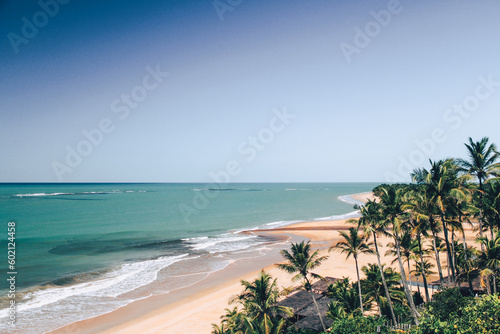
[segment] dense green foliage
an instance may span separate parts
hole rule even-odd
[[[306,329],[301,329],[294,326],[292,326],[287,329],[286,334],[317,334],[317,332],[312,330]]]
[[[429,303],[421,313],[420,324],[418,327],[414,327],[410,332],[412,334],[465,334],[490,333],[500,333],[500,301],[498,295],[494,295],[477,297],[462,297],[457,288],[453,289],[448,289],[436,295],[435,301]]]
[[[381,332],[379,333],[389,333],[388,328],[384,324],[388,321],[385,317],[379,318],[371,316],[367,317],[358,316],[354,317],[349,317],[335,321],[330,330],[330,333],[337,334],[348,334],[371,333],[377,333],[377,326],[380,326]]]
[[[278,334],[283,333],[286,323],[285,319],[281,316],[293,316],[293,311],[289,308],[277,305],[277,300],[280,294],[276,282],[271,276],[262,270],[253,282],[242,280],[241,283],[244,289],[240,294],[232,297],[230,302],[239,304],[241,308],[226,309],[226,314],[220,317],[222,320],[220,325],[212,324],[213,329],[212,334],[234,334],[238,333],[253,334],[258,334],[262,333],[269,334]]]

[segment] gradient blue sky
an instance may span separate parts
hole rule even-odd
[[[356,27],[363,30],[375,20],[371,13],[388,9],[390,1],[281,0],[277,1],[243,0],[220,18],[211,0],[179,1],[72,0],[59,7],[57,14],[15,50],[10,40],[14,34],[22,37],[23,17],[31,22],[42,9],[36,1],[0,1],[0,182],[213,182],[211,175],[227,170],[229,161],[238,164],[229,179],[233,182],[291,182],[380,181],[409,180],[407,171],[412,167],[427,167],[427,158],[438,159],[450,156],[465,157],[464,141],[470,136],[477,140],[486,135],[500,146],[500,86],[480,87],[481,99],[465,117],[450,109],[456,104],[472,103],[482,77],[500,83],[499,2],[451,0],[418,1],[400,0],[398,13],[378,33],[374,32],[369,44],[347,61],[341,49],[342,42],[354,45]],[[112,108],[113,102],[142,84],[149,66],[170,74],[123,120]],[[67,148],[76,149],[85,138],[83,131],[97,128],[104,118],[112,122],[113,130],[69,171],[55,173],[54,164],[66,165]],[[295,117],[270,140],[268,127],[275,116],[274,111],[285,109]],[[414,141],[428,141],[434,129],[440,129],[445,137],[424,153]],[[251,155],[252,145],[248,137],[260,134],[267,142]]]

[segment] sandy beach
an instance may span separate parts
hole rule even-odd
[[[203,281],[188,288],[182,289],[163,295],[146,298],[132,303],[113,312],[66,326],[50,333],[139,333],[210,333],[212,323],[219,323],[220,316],[225,313],[224,309],[228,307],[228,299],[242,290],[240,280],[253,280],[262,268],[276,278],[280,287],[292,287],[299,283],[291,281],[291,276],[277,269],[274,265],[282,260],[278,250],[289,248],[290,242],[308,239],[312,242],[314,249],[320,249],[321,255],[329,255],[329,259],[320,267],[316,271],[319,275],[339,278],[346,277],[356,280],[356,273],[353,259],[346,260],[344,255],[337,252],[328,252],[328,248],[340,240],[339,231],[348,229],[351,225],[345,220],[304,222],[270,230],[260,230],[250,231],[254,233],[281,238],[281,243],[273,249],[266,255],[256,259],[245,259],[236,261],[224,269],[214,273]],[[382,262],[389,265],[393,258],[384,256],[387,249],[388,238],[379,238],[380,251],[382,256]],[[375,263],[377,258],[373,255],[362,255],[359,259],[360,268],[369,263]],[[356,199],[364,202],[374,197],[370,192],[351,196]]]

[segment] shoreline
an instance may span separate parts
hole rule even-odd
[[[353,225],[346,223],[351,218],[335,220],[319,220],[296,223],[273,229],[248,230],[239,232],[275,238],[276,240],[265,255],[235,260],[224,269],[212,273],[205,279],[189,287],[179,289],[166,294],[153,296],[138,300],[106,314],[73,323],[46,333],[57,334],[77,333],[81,334],[100,333],[108,334],[155,333],[183,334],[188,333],[211,333],[213,323],[219,324],[221,315],[225,314],[225,309],[237,306],[228,304],[230,297],[242,292],[241,280],[253,281],[260,271],[264,270],[277,280],[279,288],[289,288],[299,286],[298,282],[291,282],[292,275],[279,270],[275,265],[284,260],[278,252],[282,249],[288,249],[291,243],[309,239],[313,250],[319,249],[319,256],[327,255],[330,257],[315,272],[325,277],[329,276],[339,278],[348,277],[352,280],[357,281],[354,258],[346,260],[345,255],[338,252],[328,252],[328,248],[340,240],[339,231],[344,231]],[[385,236],[378,237],[381,261],[388,267],[398,270],[397,263],[390,264],[393,259],[392,255],[386,256],[387,245],[393,239]],[[360,268],[370,263],[377,263],[373,255],[361,254],[357,260]],[[371,192],[347,196],[363,202],[375,198]],[[466,242],[474,243],[471,227],[466,227]],[[435,274],[428,277],[429,283],[440,278]],[[415,277],[411,276],[412,282],[421,284]],[[417,287],[412,284],[411,290],[416,291]]]
[[[350,227],[346,222],[350,218],[333,220],[318,220],[295,223],[272,229],[260,229],[241,231],[242,234],[252,234],[276,239],[268,253],[260,257],[236,260],[225,268],[209,275],[203,280],[188,287],[182,288],[165,294],[147,297],[132,302],[111,312],[87,319],[72,323],[46,333],[52,334],[79,333],[83,334],[90,333],[160,333],[167,331],[171,333],[209,333],[211,329],[211,323],[219,323],[219,317],[224,313],[224,309],[232,306],[228,304],[228,298],[242,290],[240,280],[253,280],[262,269],[278,279],[279,286],[286,287],[294,286],[298,284],[290,281],[292,276],[279,270],[273,265],[283,260],[278,251],[288,247],[290,243],[309,239],[314,249],[319,248],[322,255],[326,255],[328,247],[338,240],[338,231],[346,230]],[[324,276],[331,276],[338,277],[340,273],[355,278],[354,266],[346,266],[344,262],[339,259],[335,264],[325,265],[317,271]],[[362,203],[374,196],[371,192],[341,196],[351,198]],[[336,274],[326,267],[332,268],[337,267]],[[192,318],[198,319],[193,323]]]

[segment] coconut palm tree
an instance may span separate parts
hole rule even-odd
[[[394,326],[397,326],[397,322],[393,307],[392,302],[382,266],[378,247],[377,238],[378,235],[390,235],[386,230],[388,227],[388,221],[383,219],[381,215],[381,208],[380,204],[373,200],[368,200],[364,206],[355,208],[360,209],[361,217],[357,220],[353,221],[358,224],[358,228],[363,228],[366,235],[373,235],[373,244],[375,248],[375,253],[377,256],[377,262],[386,297]]]
[[[278,321],[264,320],[260,321],[256,319],[252,319],[246,316],[243,322],[245,327],[245,334],[280,334],[284,333],[284,328],[286,320],[283,318]]]
[[[436,273],[431,269],[435,266],[425,258],[422,262],[415,262],[414,268],[412,271],[417,279],[417,282],[419,282],[419,277],[422,276],[425,282],[427,282],[426,277]],[[427,302],[431,300],[429,299],[428,298],[428,291],[426,291],[426,298]],[[420,292],[420,287],[418,290],[419,294]]]
[[[293,309],[286,307],[277,305],[277,300],[279,296],[279,291],[277,286],[276,279],[273,280],[271,275],[267,274],[262,270],[253,282],[242,280],[241,283],[244,287],[243,292],[233,297],[230,303],[239,302],[243,307],[247,316],[264,324],[272,324],[273,319],[278,315],[293,316]]]
[[[230,334],[231,332],[229,331],[224,323],[222,323],[219,325],[212,323],[212,330],[211,334]]]
[[[340,305],[346,314],[350,315],[355,314],[361,314],[360,308],[360,304],[359,293],[355,290],[359,290],[354,286],[358,284],[350,284],[349,279],[344,277],[342,280],[338,280],[334,283],[329,285],[327,294],[329,298],[331,298],[341,304],[335,305],[336,306]]]
[[[412,232],[418,235],[419,231],[424,238],[432,238],[432,245],[438,269],[438,272],[441,284],[444,284],[444,279],[440,257],[441,248],[440,247],[442,242],[438,235],[442,232],[442,224],[437,218],[438,212],[430,193],[425,185],[412,189],[411,200],[407,200],[403,207],[413,213],[413,220]],[[418,175],[423,170],[415,170],[412,175]],[[423,242],[420,239],[420,244]]]
[[[472,279],[477,277],[479,273],[478,266],[477,268],[478,262],[476,259],[478,255],[478,250],[471,246],[467,246],[466,248],[458,247],[457,262],[456,264],[459,271],[458,279],[462,281],[467,281],[469,286],[469,291],[472,297],[474,294],[474,290],[472,282]]]
[[[403,230],[404,219],[402,218],[404,214],[403,205],[404,201],[403,200],[405,189],[403,188],[392,185],[384,185],[386,186],[379,187],[378,194],[382,208],[382,217],[390,222],[392,226],[393,234],[400,271],[402,278],[403,287],[415,324],[418,325],[419,323],[418,319],[419,315],[414,303],[413,298],[409,290],[405,271],[399,246],[400,242],[400,235]]]
[[[421,267],[424,267],[424,250],[422,246],[422,237],[426,238],[430,236],[428,232],[431,228],[429,221],[432,214],[433,207],[432,202],[427,195],[423,187],[416,187],[411,192],[407,193],[406,204],[402,207],[410,212],[410,221],[411,235],[416,236],[416,254],[419,258]],[[426,302],[430,302],[430,297],[428,289],[427,279],[425,275],[423,277],[424,285],[424,289],[426,297]]]
[[[494,238],[490,239],[486,237],[479,237],[475,240],[479,243],[485,245],[485,250],[479,253],[479,259],[480,267],[486,269],[490,270],[487,274],[487,276],[491,276],[493,279],[493,293],[497,293],[496,282],[496,277],[500,269],[500,231],[498,231]]]
[[[348,316],[345,310],[344,306],[340,301],[334,300],[328,304],[328,310],[326,316],[330,319],[334,321],[345,318]]]
[[[358,263],[358,256],[364,253],[368,254],[372,254],[375,252],[369,247],[373,244],[367,241],[368,238],[364,235],[358,234],[358,229],[354,227],[350,227],[348,235],[346,232],[340,231],[340,235],[344,240],[337,242],[337,244],[329,248],[329,251],[339,249],[341,253],[346,253],[346,260],[352,256],[354,258],[355,262],[358,284],[361,313],[364,314],[364,311],[362,298],[361,285],[359,284],[360,280],[360,275]]]
[[[430,161],[431,167],[429,171],[422,169],[417,170],[412,173],[412,178],[419,184],[424,185],[426,191],[438,210],[442,225],[447,249],[448,264],[451,270],[453,282],[457,281],[453,263],[452,252],[449,237],[449,229],[447,219],[459,203],[470,199],[469,192],[464,183],[470,178],[466,176],[459,176],[459,169],[452,158],[435,162]]]
[[[310,293],[317,310],[320,321],[325,332],[326,329],[317,302],[311,287],[311,279],[324,279],[320,275],[313,273],[312,270],[318,267],[324,261],[329,257],[327,256],[319,256],[318,251],[317,250],[311,253],[311,248],[309,240],[306,244],[303,240],[301,243],[292,243],[290,252],[286,250],[281,250],[281,255],[289,262],[285,263],[281,263],[276,265],[278,268],[292,274],[297,273],[291,280],[297,280],[301,279],[304,280],[304,286]]]
[[[365,279],[361,280],[361,285],[366,292],[364,296],[367,300],[376,302],[379,309],[379,315],[381,316],[382,308],[387,305],[391,298],[402,301],[404,300],[404,292],[393,287],[400,286],[401,276],[391,268],[384,269],[382,264],[383,271],[388,289],[391,293],[389,298],[384,297],[385,292],[385,288],[383,285],[382,277],[377,264],[368,264],[367,266],[363,266],[362,270],[366,277]]]
[[[413,239],[413,237],[410,230],[404,230],[401,236],[399,244],[399,251],[404,260],[403,263],[406,263],[408,270],[408,277],[407,281],[411,281],[410,275],[411,261],[416,259],[414,255],[417,251],[418,243],[417,239]],[[395,242],[389,242],[387,245],[388,249],[385,254],[387,256],[391,255],[395,257],[391,263],[392,264],[396,263],[398,260],[397,254],[398,250]],[[404,225],[408,228],[410,227],[409,222]],[[412,291],[411,284],[410,286],[410,291]]]
[[[484,218],[490,227],[490,235],[494,229],[500,229],[500,181],[496,180],[496,181],[487,182],[483,187],[484,187],[483,199],[482,204]],[[489,236],[492,237],[492,235]]]
[[[500,155],[494,143],[489,145],[488,146],[489,138],[485,137],[475,143],[469,136],[469,144],[465,144],[469,155],[468,160],[462,159],[458,159],[457,161],[462,170],[475,177],[479,183],[480,197],[479,203],[480,215],[479,219],[480,227],[480,233],[482,233],[483,213],[484,209],[483,202],[484,184],[487,179],[491,177],[500,177],[500,163],[495,162],[500,159]],[[493,231],[490,231],[492,240],[493,238]]]

